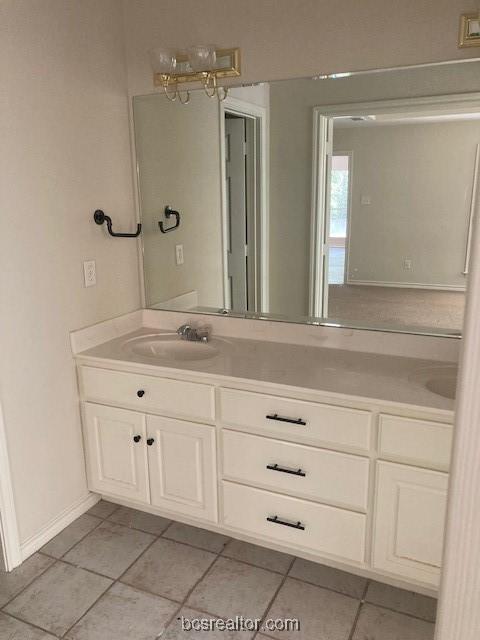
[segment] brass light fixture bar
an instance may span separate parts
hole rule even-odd
[[[216,78],[238,77],[241,73],[240,48],[232,48],[230,49],[217,49],[215,66],[209,70],[210,75]],[[192,71],[189,64],[188,56],[185,54],[180,54],[176,56],[176,67],[174,71],[169,74],[169,82],[173,84],[193,82],[203,82],[205,78],[205,72],[200,72]],[[165,86],[165,74],[161,73],[154,73],[154,86],[159,87]]]

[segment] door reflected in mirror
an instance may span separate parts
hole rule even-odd
[[[315,322],[354,327],[452,335],[461,332],[469,264],[471,228],[477,211],[480,132],[480,102],[474,94],[479,89],[480,63],[386,72],[333,80],[298,79],[231,89],[225,102],[210,99],[201,91],[193,91],[189,105],[168,102],[160,94],[134,97],[134,120],[143,234],[145,296],[146,307],[207,313],[227,313],[301,322]],[[161,233],[159,227],[166,205],[180,212],[181,224],[171,232]],[[437,97],[424,96],[426,81]]]

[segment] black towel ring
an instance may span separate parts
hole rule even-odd
[[[180,223],[180,213],[174,210],[167,204],[164,211],[165,218],[169,218],[174,216],[176,220],[174,225],[167,228],[165,228],[163,220],[158,222],[159,227],[162,233],[167,233],[174,230],[179,227]]]

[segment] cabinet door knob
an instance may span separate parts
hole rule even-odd
[[[154,438],[148,438],[147,441],[147,445],[149,446],[153,445],[154,441]]]
[[[141,436],[139,435],[135,435],[133,438],[134,442],[136,443],[140,442],[141,438]]]
[[[144,396],[145,392],[146,391],[142,390],[143,389],[137,391],[137,395],[140,399],[141,398]]]

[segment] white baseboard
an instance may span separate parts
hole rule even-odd
[[[48,542],[76,519],[87,511],[101,499],[98,494],[90,493],[67,508],[47,524],[36,534],[20,544],[22,560],[23,562],[34,553],[40,549]]]
[[[431,284],[399,282],[355,280],[348,279],[346,282],[347,285],[352,285],[369,286],[391,288],[407,288],[431,290],[466,292],[466,286],[458,286],[438,284]]]

